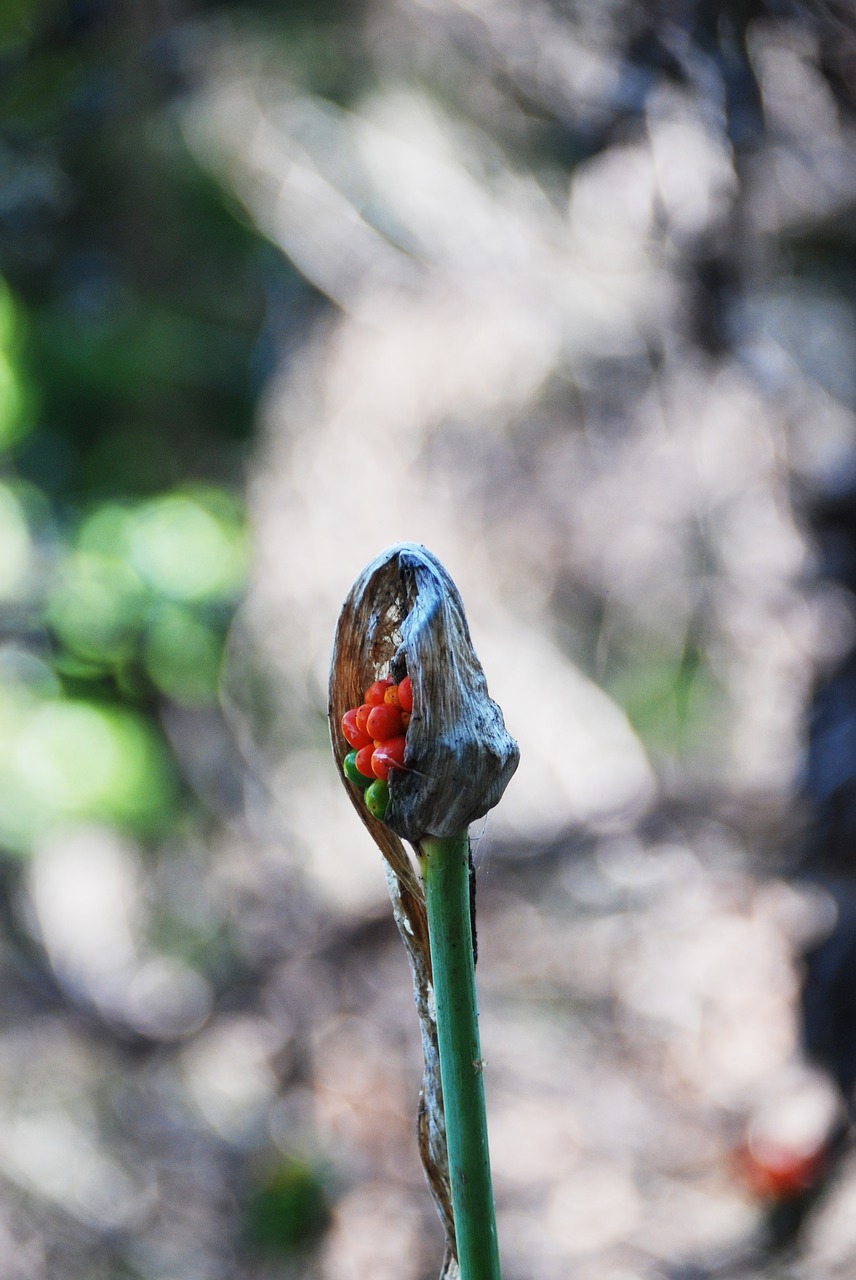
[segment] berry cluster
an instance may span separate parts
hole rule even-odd
[[[409,677],[405,677],[398,685],[389,678],[377,680],[366,690],[362,706],[345,712],[342,721],[342,731],[352,750],[344,757],[343,766],[344,777],[364,791],[365,804],[374,817],[383,819],[389,802],[388,780],[390,769],[404,766],[406,731],[412,710],[412,689]]]

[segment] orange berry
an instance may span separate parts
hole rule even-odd
[[[405,746],[406,740],[404,736],[399,736],[385,741],[376,747],[371,759],[371,764],[375,776],[383,780],[387,779],[391,768],[402,767],[404,763]]]
[[[356,718],[357,711],[353,709],[346,712],[342,719],[342,732],[349,744],[357,750],[366,746],[372,741],[370,736],[358,726]]]
[[[364,702],[355,712],[355,718],[356,724],[361,733],[368,737],[371,737],[366,727],[366,723],[368,716],[372,709],[372,705]]]
[[[374,743],[370,743],[357,751],[354,763],[357,770],[364,776],[368,778],[373,778],[376,776],[372,767],[372,759],[375,749]]]
[[[374,682],[365,692],[365,703],[373,706],[382,704],[386,691],[394,682],[389,678],[384,678]]]
[[[401,713],[397,708],[383,703],[373,707],[366,720],[366,731],[376,743],[402,735]]]

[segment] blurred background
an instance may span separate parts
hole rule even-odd
[[[390,915],[380,857],[355,819],[328,753],[326,671],[338,607],[363,564],[395,540],[424,541],[457,580],[489,682],[523,757],[504,802],[478,831],[481,1032],[505,1280],[689,1280],[710,1275],[827,1280],[854,1274],[856,1177],[846,1109],[856,1075],[856,629],[856,20],[848,0],[381,0],[241,3],[236,0],[8,0],[0,21],[0,1277],[12,1280],[428,1280],[439,1272],[443,1239],[415,1152],[420,1047],[407,963]]]

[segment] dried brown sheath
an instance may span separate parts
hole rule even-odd
[[[500,708],[489,698],[484,674],[473,648],[460,595],[444,567],[421,545],[404,543],[385,551],[361,573],[343,605],[335,636],[329,688],[330,727],[334,753],[339,764],[349,749],[340,729],[343,712],[361,703],[364,690],[376,679],[389,673],[396,682],[408,674],[413,687],[413,712],[408,730],[404,769],[390,774],[390,804],[383,822],[371,817],[353,786],[342,780],[356,809],[384,855],[395,918],[410,959],[425,1062],[418,1122],[419,1147],[424,1167],[446,1233],[447,1249],[441,1280],[457,1273],[428,935],[423,888],[401,841],[405,839],[417,847],[425,836],[455,836],[497,803],[518,763],[518,746],[506,731]]]

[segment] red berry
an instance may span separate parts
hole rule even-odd
[[[398,686],[398,691],[399,705],[404,712],[412,712],[413,699],[411,682],[409,676],[405,676]]]
[[[365,703],[373,706],[382,704],[386,691],[394,682],[389,678],[384,678],[374,682],[365,692]]]
[[[373,742],[368,745],[363,747],[357,751],[354,763],[357,770],[364,776],[370,778],[376,777],[372,765],[372,759],[375,748]]]
[[[357,750],[365,747],[372,741],[371,736],[359,729],[356,720],[357,712],[353,709],[347,711],[342,718],[342,731],[348,743]]]
[[[411,719],[411,712],[407,711],[402,711],[401,715],[402,725],[406,731],[408,727]]]
[[[404,763],[404,759],[406,740],[404,736],[400,736],[384,741],[376,747],[371,759],[371,765],[375,776],[383,780],[387,779],[391,768],[402,767]]]
[[[736,1164],[738,1175],[750,1191],[760,1199],[777,1202],[794,1197],[811,1188],[823,1172],[825,1157],[823,1149],[807,1152],[765,1144],[761,1150],[755,1150],[747,1143],[742,1146],[736,1154]]]
[[[387,704],[381,704],[373,707],[366,721],[366,731],[375,742],[381,742],[401,735],[403,727],[399,710]]]
[[[360,707],[356,709],[355,716],[358,729],[367,737],[371,737],[366,727],[366,722],[369,714],[372,709],[371,705],[367,703],[363,703]]]
[[[356,767],[356,757],[358,753],[354,750],[347,754],[343,762],[343,772],[345,777],[352,783],[364,790],[369,784],[371,780],[368,776],[362,774]]]

